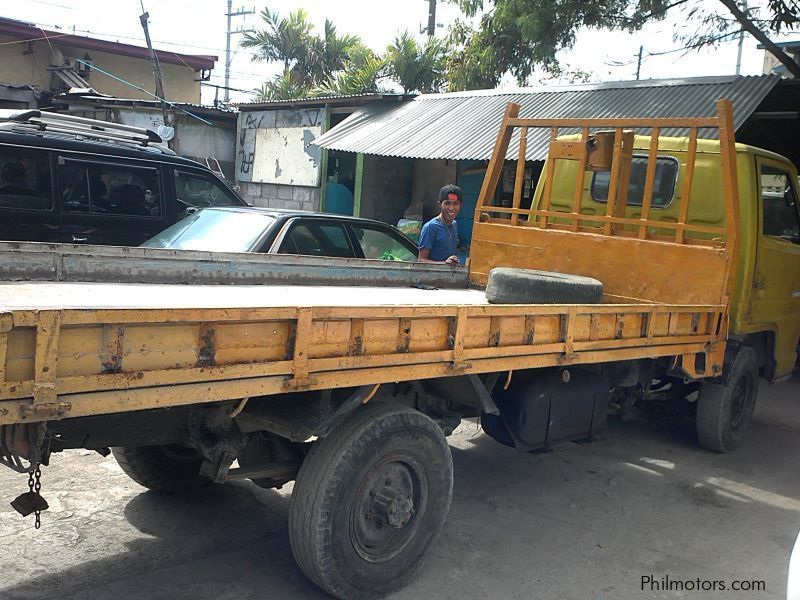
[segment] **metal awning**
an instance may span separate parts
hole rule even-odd
[[[588,85],[478,91],[422,95],[405,102],[388,105],[377,103],[362,107],[312,143],[328,149],[386,156],[427,159],[486,160],[490,158],[504,110],[509,101],[521,104],[520,118],[704,117],[716,114],[715,102],[725,97],[734,103],[734,125],[737,130],[781,79],[777,76],[735,76],[617,82]],[[543,160],[546,156],[549,131],[529,132],[526,160]],[[509,145],[507,158],[516,159],[518,148],[518,132]],[[682,135],[682,131],[664,130],[661,135]],[[710,129],[706,138],[717,134]]]

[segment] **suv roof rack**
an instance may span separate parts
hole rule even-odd
[[[3,111],[0,117],[26,130],[35,131],[47,131],[102,140],[131,143],[145,147],[152,143],[163,143],[162,137],[148,129],[59,113],[36,110],[26,110],[24,111]]]

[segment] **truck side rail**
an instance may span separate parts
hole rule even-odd
[[[466,288],[468,284],[466,269],[427,263],[250,253],[234,253],[150,248],[41,243],[37,242],[0,242],[0,281],[44,281],[173,284],[250,284],[401,286],[429,286],[447,288]]]
[[[0,425],[247,398],[295,391],[337,388],[464,374],[670,356],[689,376],[715,375],[721,372],[722,329],[725,306],[672,306],[643,304],[633,305],[463,305],[327,307],[323,306],[213,309],[107,309],[19,310],[0,314]]]

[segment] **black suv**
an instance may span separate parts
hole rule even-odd
[[[0,240],[33,241],[136,246],[185,216],[197,207],[216,206],[246,206],[245,202],[216,174],[196,162],[176,156],[172,151],[156,145],[162,141],[158,135],[146,129],[36,110],[18,111],[0,110]]]

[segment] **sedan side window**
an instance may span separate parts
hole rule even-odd
[[[174,170],[176,197],[184,205],[193,207],[238,206],[242,204],[234,194],[221,183],[210,178],[184,171]]]
[[[763,232],[764,236],[778,237],[792,241],[796,243],[800,242],[800,219],[798,215],[797,198],[789,173],[764,164],[761,169],[761,183],[763,214]]]
[[[301,255],[354,258],[354,253],[347,238],[347,234],[343,226],[313,223],[299,223],[292,226],[279,248],[278,253],[285,254],[297,254]]]
[[[414,253],[404,246],[400,240],[396,239],[386,232],[377,229],[351,225],[356,238],[359,242],[365,258],[370,259],[408,261],[415,261],[417,257]]]

